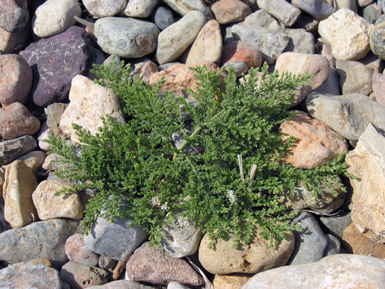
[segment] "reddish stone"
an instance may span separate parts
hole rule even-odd
[[[373,95],[370,97],[374,100],[381,105],[385,107],[385,75],[384,75],[380,73],[375,73],[374,75],[373,73],[372,79]]]
[[[89,266],[97,266],[99,259],[99,255],[94,252],[87,247],[84,242],[84,238],[83,234],[78,233],[71,236],[66,240],[65,245],[65,251],[68,258],[71,261]]]
[[[252,13],[250,7],[246,4],[238,0],[221,0],[221,1],[214,3],[211,8],[214,15],[217,21],[221,24],[225,24],[243,21],[246,17]]]
[[[230,44],[226,45],[223,49],[221,61],[221,66],[230,61],[243,62],[247,64],[249,68],[254,67],[260,67],[262,63],[262,53],[247,43],[243,41],[232,41]]]

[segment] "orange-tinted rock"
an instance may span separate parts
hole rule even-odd
[[[94,252],[87,247],[84,242],[84,238],[83,234],[78,233],[71,236],[66,240],[65,244],[65,248],[66,254],[69,260],[78,263],[83,264],[89,266],[94,266],[98,265],[99,259],[99,255]]]
[[[243,21],[248,15],[252,13],[250,7],[246,4],[238,0],[223,0],[213,4],[211,8],[214,15],[217,21],[221,24],[225,24]]]
[[[243,41],[232,41],[230,44],[226,45],[223,49],[221,61],[221,67],[227,62],[235,61],[236,62],[242,62],[246,63],[249,68],[254,67],[260,67],[262,63],[262,53],[249,44]]]
[[[241,289],[243,286],[252,276],[248,276],[244,275],[243,276],[239,275],[215,275],[213,282],[214,289]]]

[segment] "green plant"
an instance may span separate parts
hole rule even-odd
[[[193,68],[200,83],[196,92],[189,90],[190,94],[199,102],[199,106],[195,108],[183,98],[175,98],[171,92],[165,92],[161,98],[158,93],[162,82],[150,87],[137,79],[130,78],[131,69],[122,63],[117,72],[113,63],[108,67],[98,66],[94,72],[99,79],[96,83],[112,88],[120,99],[127,123],[119,123],[106,116],[103,120],[104,126],[99,129],[99,133],[93,136],[75,125],[81,142],[81,154],[75,155],[70,147],[66,146],[64,140],[51,137],[49,141],[55,153],[63,157],[62,163],[72,164],[70,168],[60,172],[59,176],[83,182],[72,189],[96,188],[97,193],[87,206],[84,221],[89,230],[99,215],[107,216],[112,220],[118,216],[133,218],[133,222],[147,231],[152,242],[159,242],[166,213],[172,221],[173,212],[177,210],[208,234],[212,240],[223,238],[229,233],[235,234],[238,242],[249,243],[255,233],[277,242],[285,238],[285,231],[297,228],[289,222],[296,212],[289,212],[278,200],[284,188],[292,191],[300,182],[317,194],[320,190],[320,184],[327,177],[333,178],[345,173],[344,154],[326,166],[311,170],[302,170],[281,163],[284,155],[296,139],[290,138],[284,143],[278,129],[279,125],[293,114],[288,108],[299,85],[303,85],[310,79],[309,75],[303,76],[275,72],[269,75],[267,64],[262,68],[261,83],[256,87],[258,70],[251,69],[243,85],[238,85],[234,70],[230,70],[227,78],[221,79],[218,72],[209,72],[206,67]],[[186,141],[178,150],[171,139],[172,133],[181,133]],[[189,147],[204,147],[203,153],[189,154],[183,149]],[[187,123],[182,116],[181,104],[192,120]],[[261,227],[261,232],[255,232],[256,223]],[[225,89],[218,89],[223,81]]]

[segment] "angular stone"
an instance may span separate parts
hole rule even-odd
[[[65,245],[65,249],[67,257],[71,261],[89,266],[94,266],[98,265],[99,261],[99,255],[92,251],[85,245],[84,240],[84,235],[79,233],[80,234],[75,234],[71,236],[66,240]]]
[[[329,74],[329,76],[326,82],[325,82],[318,88],[314,91],[320,94],[341,95],[341,91],[340,87],[339,78],[337,71],[332,67],[330,67]]]
[[[103,285],[99,285],[87,287],[89,289],[152,289],[155,287],[144,285],[138,282],[127,280],[117,280],[119,281],[115,281],[109,282]]]
[[[223,66],[227,63],[231,64],[239,62],[242,62],[246,64],[248,68],[254,67],[254,68],[262,66],[262,56],[261,52],[246,42],[242,41],[233,41],[226,45],[223,49],[221,60],[221,66]]]
[[[369,23],[349,9],[341,9],[325,20],[321,21],[319,25],[319,33],[324,40],[331,46],[333,55],[336,59],[345,60],[357,60],[363,58],[370,50],[369,41],[369,37],[371,30]]]
[[[0,55],[0,101],[1,105],[6,106],[10,104],[15,102],[26,103],[28,99],[32,84],[32,72],[31,68],[27,62],[20,56],[15,54],[11,54],[7,55]]]
[[[211,241],[206,233],[202,240],[199,249],[199,260],[202,266],[208,271],[213,274],[228,274],[233,273],[254,274],[277,267],[284,266],[290,258],[294,248],[294,235],[292,231],[286,232],[286,238],[278,245],[272,244],[272,242],[265,239],[258,235],[253,238],[249,245],[240,245],[235,249],[233,248],[235,236],[229,234],[225,240],[219,238],[211,250],[208,246]],[[256,232],[259,233],[261,229],[256,225]]]
[[[0,259],[12,263],[26,262],[37,258],[46,258],[50,260],[54,268],[57,268],[63,265],[68,260],[65,252],[64,245],[67,238],[75,233],[79,225],[79,222],[74,220],[55,219],[46,221],[36,222],[22,228],[9,230],[0,234],[0,241],[2,245],[2,249],[0,252]]]
[[[55,103],[48,106],[44,110],[47,116],[47,125],[54,135],[56,138],[61,132],[59,126],[60,120],[62,115],[68,106],[68,104],[60,103]]]
[[[384,107],[385,107],[385,75],[384,75],[381,73],[374,73],[372,77],[372,80],[373,94],[371,98]]]
[[[24,105],[20,103],[16,102],[11,104],[0,109],[0,135],[3,139],[8,140],[14,139],[26,135],[32,135],[40,129],[40,123],[38,119],[32,115]]]
[[[38,215],[41,220],[47,220],[49,219],[64,218],[80,220],[83,216],[83,205],[80,199],[78,194],[76,192],[70,193],[61,194],[60,196],[55,196],[56,193],[63,189],[70,188],[70,187],[58,182],[47,180],[40,183],[36,188],[32,195],[33,202],[36,208]]]
[[[291,104],[291,108],[301,102],[307,97],[309,93],[320,87],[323,83],[327,81],[329,74],[330,67],[328,62],[326,58],[322,56],[313,54],[298,53],[290,52],[286,52],[279,56],[276,63],[275,70],[281,72],[290,72],[293,74],[298,74],[305,75],[306,72],[313,76],[310,80],[310,84],[305,85],[300,87],[298,92],[294,95],[295,101]]]
[[[209,8],[200,0],[164,0],[164,2],[176,12],[181,15],[184,16],[188,14],[189,12],[194,11],[198,11],[202,13],[207,19],[213,19],[213,16]]]
[[[43,38],[52,36],[63,32],[72,25],[76,24],[76,20],[74,16],[80,17],[82,12],[78,2],[75,0],[47,0],[41,5],[37,8],[34,15],[32,19],[32,28],[34,33],[39,37]]]
[[[365,256],[345,254],[339,254],[326,257],[319,261],[311,264],[305,264],[278,268],[261,273],[256,275],[245,284],[242,289],[268,288],[273,289],[289,288],[293,289],[316,288],[382,288],[385,281],[385,261],[377,258]]]
[[[153,22],[157,25],[160,30],[164,30],[165,29],[169,26],[175,22],[175,19],[172,12],[168,7],[164,6],[159,6],[152,15],[151,18]]]
[[[17,160],[7,166],[5,173],[5,181],[3,187],[3,196],[5,201],[4,212],[5,218],[13,228],[21,228],[37,220],[37,213],[32,201],[32,194],[37,186],[37,180],[31,168],[27,166],[24,162]]]
[[[24,28],[29,20],[28,1],[26,0],[4,0],[0,2],[0,28],[1,28],[10,33],[17,32]]]
[[[73,122],[93,135],[98,132],[98,128],[103,126],[101,118],[109,114],[111,118],[117,121],[124,123],[125,121],[121,111],[118,98],[112,90],[108,88],[100,86],[84,76],[78,75],[73,78],[69,97],[70,103],[62,115],[60,121],[59,128],[68,138],[75,142],[79,142],[79,138],[76,134],[75,130],[72,126]]]
[[[276,18],[284,23],[286,26],[291,27],[296,22],[299,17],[301,13],[301,11],[296,7],[292,5],[284,0],[257,0],[257,3],[260,9],[264,9],[267,11]]]
[[[130,0],[124,11],[125,16],[140,18],[146,18],[150,16],[155,8],[159,1],[157,0]]]
[[[30,25],[28,22],[21,30],[16,32],[10,33],[0,28],[0,53],[7,54],[12,53],[16,53],[26,45],[29,38],[30,30]]]
[[[371,124],[369,124],[364,132],[360,137],[358,142],[356,148],[347,155],[346,160],[348,167],[348,172],[358,178],[350,180],[353,189],[353,195],[352,200],[353,204],[352,211],[352,219],[358,230],[369,238],[378,242],[385,243],[385,150],[385,137],[383,132]]]
[[[323,165],[330,162],[343,152],[348,153],[348,145],[345,139],[330,128],[322,123],[318,120],[311,118],[309,114],[298,111],[297,114],[293,115],[290,120],[287,120],[281,124],[279,131],[284,134],[283,140],[286,141],[291,135],[297,139],[294,145],[289,150],[284,159],[285,162],[302,169],[312,169]]]
[[[70,261],[63,266],[60,271],[60,277],[62,281],[70,285],[71,289],[79,289],[88,287],[94,285],[100,285],[104,284],[108,282],[108,277],[107,272],[102,269],[96,267],[92,267],[82,264],[80,264]]]
[[[219,24],[226,24],[243,21],[246,17],[252,13],[250,7],[246,4],[238,0],[223,0],[214,3],[211,8],[214,15]]]
[[[331,128],[339,134],[351,141],[357,141],[360,136],[365,130],[370,122],[379,128],[385,130],[385,108],[369,98],[365,95],[359,93],[339,96],[334,96],[324,95],[313,92],[306,98],[306,106],[309,114]]]
[[[330,234],[325,234],[325,236],[327,239],[327,246],[325,249],[323,257],[328,256],[329,256],[337,254],[341,253],[340,252],[341,245],[338,239],[332,235]]]
[[[372,74],[370,70],[363,64],[359,62],[355,61],[345,61],[337,59],[336,64],[336,71],[338,72],[343,95],[354,93],[361,93],[369,96],[372,92]]]
[[[362,14],[364,19],[370,24],[375,24],[375,23],[383,13],[380,7],[375,3],[372,4],[364,8]]]
[[[176,281],[182,284],[193,286],[201,286],[204,284],[204,280],[192,269],[186,261],[170,257],[165,250],[161,250],[158,246],[149,247],[149,242],[145,242],[143,245],[136,249],[127,262],[126,269],[126,276],[133,281],[143,282],[160,285],[166,285],[172,281]]]
[[[86,8],[88,12],[96,18],[109,17],[114,16],[120,12],[120,11],[124,10],[127,5],[127,0],[112,0],[114,1],[108,0],[82,0],[83,4]]]
[[[215,289],[241,289],[243,286],[252,276],[234,275],[220,275],[216,274],[213,281],[213,285]]]
[[[79,74],[85,74],[89,70],[93,53],[93,42],[90,35],[82,28],[76,26],[72,26],[62,33],[46,39],[42,39],[36,42],[31,44],[20,54],[29,64],[32,68],[33,76],[33,83],[31,96],[35,104],[39,106],[46,106],[53,103],[68,100],[68,93],[70,89],[72,78]]]
[[[24,137],[17,138],[12,140],[0,142],[0,166],[7,164],[24,154],[34,150],[37,146],[37,143],[35,139],[31,136],[22,136]]]
[[[42,264],[29,262],[21,262],[0,270],[0,288],[11,288],[26,289],[30,288],[53,289],[62,289],[62,283],[57,270],[47,267]]]
[[[294,52],[301,53],[314,54],[315,50],[314,39],[314,37],[312,33],[308,32],[307,33],[305,29],[286,29],[285,32],[287,34],[289,38],[289,42],[284,52]]]
[[[350,212],[343,212],[335,216],[328,217],[322,216],[320,218],[320,223],[324,225],[332,235],[336,237],[337,239],[342,240],[344,231],[352,222],[351,216]]]
[[[312,16],[317,20],[319,21],[327,18],[332,14],[334,10],[333,6],[329,5],[326,1],[320,0],[313,0],[309,1],[303,0],[293,0],[292,5],[308,13]]]
[[[187,14],[181,19],[173,24],[169,26],[159,34],[158,41],[158,46],[156,52],[156,58],[159,64],[162,64],[174,61],[187,49],[189,45],[193,43],[201,29],[205,25],[207,21],[205,16],[201,12],[197,11],[192,11]]]

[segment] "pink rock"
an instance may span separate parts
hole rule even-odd
[[[374,73],[372,77],[372,82],[373,92],[372,99],[376,101],[381,105],[385,107],[385,75],[384,75],[380,73]]]
[[[260,67],[262,63],[262,53],[258,50],[254,48],[254,47],[243,41],[233,41],[224,47],[221,60],[221,67],[227,62],[234,61],[239,62],[243,62],[247,64],[249,68],[254,67]]]
[[[6,55],[0,55],[0,103],[5,106],[15,102],[25,103],[28,99],[32,83],[32,72],[31,68],[27,62],[20,56],[15,54],[10,54]]]
[[[65,245],[65,251],[68,258],[71,261],[89,266],[94,266],[98,265],[99,255],[94,252],[87,247],[84,242],[84,238],[83,234],[78,233],[71,236],[66,240]]]
[[[252,13],[250,7],[246,4],[238,0],[221,0],[221,1],[214,3],[211,8],[214,15],[217,21],[221,24],[225,24],[243,21],[246,17]]]

